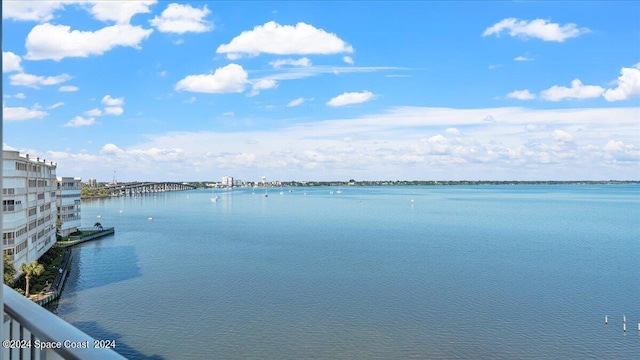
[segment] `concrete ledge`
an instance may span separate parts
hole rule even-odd
[[[93,234],[81,237],[79,239],[66,242],[58,242],[57,245],[63,248],[69,247],[88,241],[94,240],[105,236],[110,235],[115,233],[115,227],[109,227],[111,228],[106,228]]]

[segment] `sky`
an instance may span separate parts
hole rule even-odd
[[[124,181],[218,181],[226,175],[245,180],[303,181],[320,180],[640,180],[640,2],[426,1],[229,2],[225,1],[2,1],[2,40],[3,148],[58,163],[57,175]]]

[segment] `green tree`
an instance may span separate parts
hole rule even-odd
[[[103,227],[101,223],[100,222],[96,222],[94,225],[94,227],[100,230],[103,230]]]
[[[25,291],[25,296],[29,298],[29,288],[31,276],[40,276],[45,270],[43,266],[36,261],[31,261],[33,262],[25,263],[21,264],[20,269],[20,273],[25,274],[25,284],[26,282]]]
[[[13,262],[10,256],[6,254],[3,254],[4,277],[4,283],[8,285],[9,286],[13,286],[16,270],[15,270]]]

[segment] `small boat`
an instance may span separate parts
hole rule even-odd
[[[215,189],[213,188],[212,188],[212,194],[211,199],[210,197],[211,202],[217,202],[220,197],[215,193]]]

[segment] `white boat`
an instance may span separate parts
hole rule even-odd
[[[219,196],[215,194],[215,188],[212,188],[212,194],[211,199],[210,197],[211,202],[217,202],[220,197]]]

